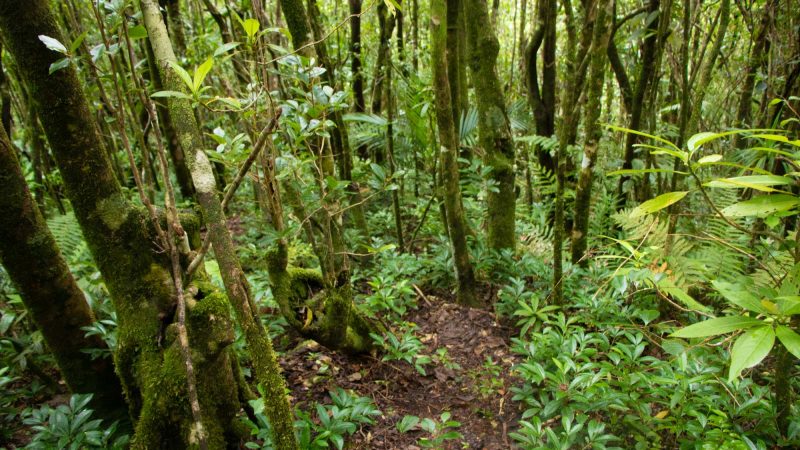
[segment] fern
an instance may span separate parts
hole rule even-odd
[[[85,249],[85,245],[82,233],[78,223],[72,212],[68,212],[67,214],[55,216],[47,220],[47,225],[56,242],[62,253],[68,261],[73,261],[80,258]]]
[[[539,164],[538,161],[532,160],[534,161],[530,161],[531,167],[532,182],[534,191],[534,194],[540,197],[547,197],[554,196],[556,191],[557,181],[554,173]]]

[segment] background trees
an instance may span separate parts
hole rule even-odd
[[[796,444],[795,384],[797,275],[798,88],[800,75],[800,6],[796,0],[715,1],[676,0],[477,0],[306,2],[292,0],[235,2],[40,0],[0,5],[0,120],[0,161],[3,165],[0,318],[0,382],[13,393],[0,398],[0,414],[24,435],[24,423],[47,423],[53,408],[7,414],[59,392],[57,370],[74,393],[94,392],[94,398],[74,397],[74,410],[90,405],[106,420],[125,400],[131,426],[91,423],[109,444],[127,433],[134,447],[252,445],[286,448],[343,447],[345,437],[376,420],[387,422],[374,446],[441,445],[483,430],[488,416],[512,432],[506,437],[524,447],[687,446],[696,441],[761,448]],[[421,418],[423,402],[401,402],[402,393],[377,395],[371,386],[418,386],[441,411]],[[480,415],[474,402],[453,402],[457,385],[489,405]],[[30,377],[49,386],[36,395]],[[359,393],[338,392],[343,380]],[[51,439],[41,432],[27,439]]]

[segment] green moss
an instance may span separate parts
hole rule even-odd
[[[127,219],[130,208],[126,198],[121,192],[98,201],[96,208],[96,212],[104,224],[112,231],[117,230]]]
[[[186,324],[197,381],[198,397],[203,417],[203,428],[209,448],[224,448],[229,440],[241,435],[241,430],[233,426],[239,407],[236,377],[233,373],[229,346],[234,340],[227,298],[210,284],[200,282],[195,299],[187,298],[187,311]],[[179,344],[176,340],[169,343],[161,358],[143,360],[138,369],[144,381],[143,405],[132,448],[176,448],[180,447],[197,448],[199,430],[193,419],[187,395],[185,365]],[[169,430],[181,430],[177,435]]]

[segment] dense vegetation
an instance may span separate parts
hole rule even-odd
[[[800,4],[797,0],[475,0],[223,1],[215,0],[2,0],[0,15],[0,448],[454,448],[703,448],[758,449],[800,447],[800,409],[797,405],[800,311]]]

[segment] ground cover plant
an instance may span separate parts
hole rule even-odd
[[[0,3],[0,449],[34,448],[471,449],[767,449],[800,447],[797,364],[800,352],[800,4],[795,0],[530,0],[189,1],[185,0],[7,0]]]

